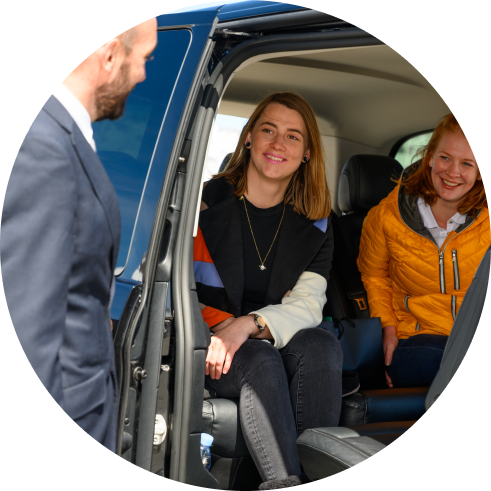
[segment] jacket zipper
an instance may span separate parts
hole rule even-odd
[[[454,270],[454,288],[457,292],[460,288],[460,283],[459,270],[458,265],[457,250],[452,250],[453,272]]]
[[[440,285],[441,293],[446,293],[445,279],[444,266],[444,253],[448,245],[460,232],[452,237],[446,244],[442,251],[439,252],[439,257],[440,279]],[[452,250],[452,257],[454,273],[454,284],[455,290],[460,289],[460,280],[458,268],[457,255],[457,250]]]
[[[408,294],[404,299],[404,301],[405,307],[408,312],[411,312],[409,311],[408,302],[410,297]]]
[[[404,302],[406,310],[410,313],[408,302],[409,302],[410,295],[408,295],[404,298]],[[418,322],[417,321],[415,328],[416,331],[418,331],[420,330],[420,326]]]
[[[441,293],[446,293],[445,285],[444,264],[444,253],[449,242],[450,242],[458,235],[465,230],[474,223],[481,214],[482,210],[479,210],[479,212],[475,218],[466,226],[459,232],[454,235],[447,243],[441,252],[436,243],[435,244],[439,252],[439,261],[440,283],[440,287]],[[399,215],[403,223],[411,230],[428,240],[431,240],[426,237],[413,230],[406,222],[402,216],[399,206],[398,207]],[[453,309],[453,297],[452,299],[452,315],[455,320]],[[416,325],[416,330],[419,330],[419,324]],[[455,268],[456,260],[454,263],[454,275],[455,273]],[[459,286],[460,288],[460,279],[458,276]],[[457,258],[455,253],[455,255],[455,261]],[[458,273],[458,266],[457,268],[457,275]],[[404,303],[406,304],[406,298]],[[406,309],[408,310],[406,305]]]
[[[458,265],[457,250],[453,249],[452,252],[452,257],[454,277],[454,288],[457,292],[460,288],[460,281],[459,270]],[[454,295],[452,295],[451,305],[452,311],[452,315],[454,322],[456,318],[457,297]]]
[[[439,253],[439,263],[440,283],[440,287],[441,293],[446,293],[445,283],[444,264],[444,250],[440,252]]]

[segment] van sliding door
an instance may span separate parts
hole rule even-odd
[[[211,38],[217,13],[215,8],[195,12],[158,16],[159,50],[167,55],[157,57],[150,63],[160,63],[163,71],[179,50],[182,57],[179,69],[172,80],[165,80],[166,84],[171,83],[170,99],[159,123],[152,131],[156,132],[156,144],[152,150],[150,164],[144,181],[131,232],[131,239],[119,272],[118,287],[126,302],[117,301],[120,310],[112,315],[120,321],[115,336],[115,351],[119,388],[119,413],[117,453],[142,468],[169,477],[174,445],[170,446],[172,422],[181,410],[177,406],[173,415],[174,388],[181,382],[176,383],[176,362],[180,363],[181,355],[176,348],[181,342],[174,330],[174,311],[171,292],[171,276],[175,239],[179,224],[186,180],[186,130],[189,125],[213,45]],[[166,40],[176,36],[186,38],[175,46]],[[145,129],[134,127],[136,133]],[[151,82],[149,69],[147,82]],[[130,190],[135,185],[128,182]]]

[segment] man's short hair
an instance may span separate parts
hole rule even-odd
[[[130,54],[132,50],[134,43],[136,39],[140,33],[140,25],[137,25],[121,34],[118,36],[125,50],[126,55]]]

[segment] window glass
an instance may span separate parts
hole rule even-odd
[[[204,182],[208,181],[212,175],[217,174],[224,159],[229,153],[234,153],[242,130],[249,119],[234,116],[218,114],[215,120],[211,137],[209,142],[203,177]]]
[[[164,116],[191,39],[191,33],[187,30],[158,32],[158,46],[153,53],[154,59],[146,64],[147,79],[135,87],[128,99],[123,117],[115,121],[104,120],[93,124],[97,152],[115,188],[118,198],[121,213],[122,231],[117,267],[117,271],[123,269],[127,258],[140,201],[156,143]]]
[[[414,158],[420,149],[426,145],[429,141],[432,135],[432,131],[426,133],[414,136],[405,141],[396,153],[395,158],[401,164],[404,169],[417,160]]]

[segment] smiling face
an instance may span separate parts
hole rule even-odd
[[[431,175],[432,181],[440,199],[446,203],[458,206],[465,196],[473,187],[477,179],[481,179],[475,157],[465,136],[461,132],[443,134],[437,147],[434,154],[430,157]]]
[[[310,158],[310,153],[307,147],[308,136],[306,126],[302,117],[298,112],[275,102],[266,107],[258,119],[252,131],[247,134],[246,141],[251,143],[250,152],[251,158],[248,172],[253,173],[260,179],[283,181],[289,181],[291,177],[301,165],[309,165],[301,163],[304,157]]]

